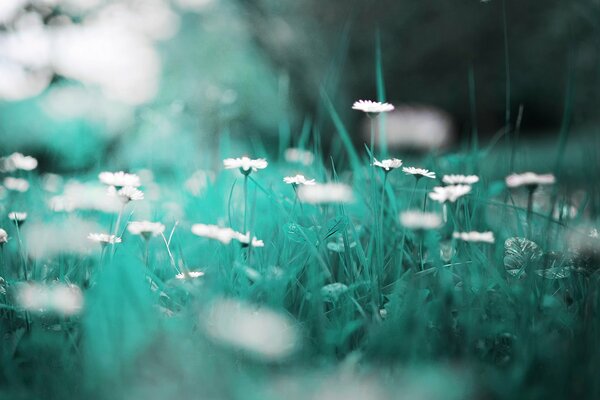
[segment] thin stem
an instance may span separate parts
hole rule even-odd
[[[531,185],[528,189],[527,213],[527,221],[528,237],[531,238],[532,236],[532,226],[531,222],[532,216],[533,200],[533,196],[536,189],[536,185]]]
[[[149,240],[147,239],[145,239],[145,250],[144,259],[144,263],[147,268],[149,268]]]
[[[119,212],[118,217],[116,221],[113,234],[116,236],[118,235],[119,227],[122,217],[123,211],[124,213],[125,204],[122,204],[120,209]]]
[[[244,179],[243,191],[244,193],[244,210],[243,229],[242,233],[246,234],[248,209],[247,196],[248,176],[249,175],[245,174]]]
[[[26,259],[23,250],[23,246],[21,238],[20,231],[19,222],[15,220],[15,222],[17,238],[19,245],[19,253],[21,257],[24,278],[27,282],[28,278],[29,280],[27,270]]]

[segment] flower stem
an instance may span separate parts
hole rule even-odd
[[[532,226],[531,222],[532,216],[533,200],[533,196],[536,189],[536,185],[532,185],[528,187],[528,191],[527,212],[527,217],[526,222],[527,220],[528,237],[531,238],[532,234]]]
[[[27,269],[27,264],[25,256],[23,250],[23,246],[21,237],[20,233],[19,222],[15,221],[16,230],[17,238],[19,245],[19,253],[21,257],[23,274],[24,278],[26,281],[29,279]]]
[[[243,224],[243,228],[242,233],[244,234],[246,233],[247,223],[248,205],[247,198],[248,176],[246,173],[244,176],[244,183],[243,187],[244,197],[244,211]]]

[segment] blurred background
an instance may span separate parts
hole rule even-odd
[[[298,144],[303,131],[315,134],[327,150],[336,132],[322,99],[330,98],[357,146],[362,147],[366,128],[362,114],[351,111],[351,103],[359,98],[377,99],[377,60],[385,87],[385,100],[397,105],[398,111],[387,116],[386,133],[389,149],[397,152],[452,148],[471,136],[475,126],[482,141],[492,138],[508,124],[514,130],[519,120],[522,137],[555,141],[562,123],[582,135],[595,136],[597,123],[600,33],[597,28],[600,6],[597,0],[548,1],[520,0],[457,0],[450,2],[427,0],[401,2],[360,0],[299,1],[245,0],[1,0],[0,13],[0,153],[21,151],[39,158],[41,171],[72,172],[91,170],[101,165],[128,168],[169,169],[176,159],[178,166],[191,170],[218,164],[216,149],[235,157],[238,145],[251,155],[268,155],[270,150]]]

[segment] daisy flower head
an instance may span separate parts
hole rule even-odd
[[[411,210],[400,213],[400,221],[403,226],[409,229],[418,230],[424,230],[435,229],[442,225],[442,219],[440,215],[435,213],[428,212],[424,212],[417,210]]]
[[[224,244],[228,244],[236,237],[236,233],[233,229],[229,228],[223,228],[216,225],[194,224],[191,228],[192,233],[198,236],[211,239],[217,240]]]
[[[161,223],[157,222],[143,221],[133,221],[129,223],[127,228],[130,233],[134,235],[141,235],[145,240],[149,240],[150,237],[159,235],[163,233],[166,227]]]
[[[298,185],[315,185],[315,179],[306,179],[303,175],[297,174],[299,175],[283,177],[283,181],[287,184]]]
[[[187,272],[180,273],[175,276],[175,278],[180,280],[189,279],[193,279],[201,277],[205,275],[206,274],[202,271],[188,271],[190,272],[185,273]]]
[[[385,170],[385,172],[389,172],[390,170],[400,168],[402,165],[402,160],[395,158],[391,158],[393,159],[387,159],[380,161],[376,159],[374,159],[374,161],[372,165],[375,166],[379,167]]]
[[[115,186],[110,186],[108,190],[108,194],[112,196],[117,196],[122,203],[126,204],[132,201],[138,201],[144,199],[144,193],[135,187],[131,186],[125,186],[117,190]]]
[[[354,199],[353,191],[351,187],[345,184],[339,183],[328,183],[326,184],[319,184],[308,186],[302,185],[298,191],[298,196],[300,201],[311,204],[334,203],[351,203]]]
[[[19,192],[24,192],[28,191],[30,186],[28,181],[24,179],[20,178],[9,177],[5,177],[4,181],[3,182],[6,189]]]
[[[222,161],[225,169],[239,169],[241,173],[245,175],[249,175],[252,171],[256,172],[260,169],[265,169],[268,165],[267,161],[263,158],[255,159],[251,159],[248,157],[244,156],[240,158],[228,158]]]
[[[475,183],[479,182],[479,177],[476,175],[444,175],[442,179],[443,183],[451,185],[471,185]]]
[[[8,236],[7,232],[3,229],[0,228],[0,246],[8,242]]]
[[[471,192],[471,186],[467,185],[451,185],[447,186],[437,186],[433,188],[433,191],[428,194],[431,199],[440,203],[444,203],[448,201],[454,203],[459,198]]]
[[[94,242],[99,243],[103,247],[107,245],[108,244],[113,244],[120,243],[122,242],[121,238],[120,238],[115,235],[111,235],[104,233],[88,233],[90,234],[86,237],[90,240]]]
[[[139,176],[135,174],[131,174],[120,171],[118,172],[101,172],[98,176],[99,180],[104,184],[118,188],[122,188],[127,186],[136,188],[142,185]]]
[[[493,232],[489,231],[483,232],[472,231],[470,232],[454,232],[453,237],[457,239],[469,242],[474,242],[495,243],[495,238]]]
[[[376,102],[369,100],[359,100],[353,103],[352,109],[364,112],[370,115],[376,115],[383,112],[389,112],[394,110],[394,105],[387,103]]]
[[[8,213],[8,218],[12,221],[20,225],[21,224],[27,219],[28,214],[25,212],[17,212],[13,211],[13,212]]]
[[[409,167],[403,167],[402,170],[406,175],[412,175],[418,180],[423,177],[426,177],[431,179],[435,179],[437,177],[436,176],[435,172],[430,171],[426,169],[421,168]]]
[[[534,188],[540,185],[549,185],[555,183],[555,176],[549,173],[547,174],[538,174],[531,172],[527,172],[518,174],[517,173],[509,175],[505,179],[506,185],[510,188],[516,188],[521,186],[525,186]]]

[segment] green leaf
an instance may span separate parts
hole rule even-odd
[[[504,264],[507,271],[511,276],[519,277],[523,275],[528,268],[536,264],[541,260],[543,253],[540,247],[534,242],[525,238],[515,237],[510,237],[505,242],[505,251]]]

